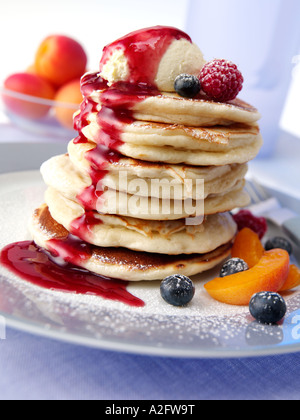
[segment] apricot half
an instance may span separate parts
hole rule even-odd
[[[232,258],[239,258],[245,261],[250,268],[252,268],[259,262],[263,255],[265,251],[258,234],[249,228],[245,228],[239,232],[236,238],[234,245],[232,249]]]
[[[295,265],[291,265],[289,271],[288,277],[286,281],[280,290],[280,292],[283,292],[292,290],[299,286],[300,286],[300,269]]]
[[[290,264],[290,258],[288,252],[278,249],[265,252],[259,262],[254,267],[247,271],[222,278],[218,278],[206,284],[205,288],[211,297],[220,302],[232,305],[243,306],[248,305],[253,295],[264,291],[277,292],[282,288],[288,277]]]

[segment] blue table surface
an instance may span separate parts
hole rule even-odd
[[[61,399],[76,400],[80,399],[117,400],[255,400],[300,400],[300,354],[295,354],[249,359],[205,360],[163,358],[124,354],[83,347],[36,336],[8,328],[6,332],[6,340],[0,340],[0,400],[29,399],[46,399],[50,400]],[[257,176],[263,176],[267,183],[273,183],[300,198],[298,185],[299,179],[299,153],[291,149],[288,153],[285,139],[278,148],[276,155],[271,159],[259,159],[249,169]],[[17,143],[8,145],[1,136],[0,147],[0,172],[38,168],[43,159],[65,150],[66,145],[52,144],[35,144],[36,153],[30,159],[14,160],[15,149],[19,147]],[[293,139],[295,148],[300,152],[300,140]]]
[[[253,359],[219,360],[187,360],[130,355],[87,348],[45,339],[9,329],[6,340],[0,341],[0,394],[2,399],[95,400],[197,400],[298,400],[300,396],[300,354]]]

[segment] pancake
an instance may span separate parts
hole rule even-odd
[[[150,121],[169,124],[181,124],[186,126],[199,127],[205,127],[219,125],[229,125],[235,123],[254,124],[262,117],[257,109],[238,98],[233,101],[226,103],[213,102],[202,98],[187,99],[182,97],[175,93],[170,93],[162,92],[158,95],[154,96],[146,96],[141,100],[142,95],[135,95],[140,99],[133,101],[128,108],[132,111],[134,119],[144,121]],[[103,91],[93,91],[89,98],[98,104],[107,103],[107,99],[103,97]],[[121,96],[118,91],[120,101],[122,101]]]
[[[211,269],[228,257],[238,228],[229,211],[250,205],[250,199],[244,187],[249,162],[257,156],[263,143],[258,123],[261,117],[257,109],[238,98],[226,103],[209,100],[200,87],[192,100],[179,95],[175,78],[186,68],[187,74],[199,75],[204,64],[203,55],[196,46],[189,55],[190,37],[174,28],[158,27],[139,31],[124,37],[105,48],[98,72],[87,73],[81,80],[82,105],[74,117],[74,127],[79,136],[69,143],[67,154],[50,159],[42,165],[41,170],[46,186],[45,203],[34,212],[30,225],[30,230],[37,245],[49,251],[59,264],[70,263],[100,275],[129,281],[158,280],[176,274],[192,276]],[[186,58],[195,73],[191,73],[186,66]],[[180,43],[173,49],[169,43],[175,40]],[[195,65],[194,52],[201,60]],[[169,46],[172,52],[165,59]],[[237,79],[241,76],[232,70]]]
[[[231,164],[248,162],[256,157],[262,145],[262,138],[258,126],[235,125],[231,127],[219,127],[207,128],[184,127],[180,125],[169,125],[135,122],[131,124],[122,125],[122,131],[117,135],[121,138],[117,141],[109,136],[103,134],[101,127],[95,120],[93,115],[90,123],[82,128],[82,134],[92,142],[109,147],[125,156],[140,160],[154,162],[163,162],[171,164],[178,164],[182,163],[194,166],[219,166]]]
[[[222,194],[229,192],[236,188],[237,182],[244,179],[248,170],[248,165],[227,165],[223,167],[200,167],[170,166],[162,164],[153,164],[125,158],[117,162],[102,164],[102,171],[105,167],[105,175],[99,170],[99,181],[103,190],[107,188],[130,194],[137,194],[143,196],[150,196],[162,199],[174,199],[177,191],[177,197],[196,200],[205,199],[211,195]],[[96,164],[87,160],[88,155],[84,151],[91,147],[90,152],[98,152],[91,143],[69,147],[70,156],[64,155],[53,157],[43,164],[41,168],[41,173],[46,184],[61,192],[69,198],[74,199],[92,185]],[[204,183],[204,191],[197,188],[197,183],[202,179]],[[146,188],[140,188],[137,192],[137,186],[142,180]],[[155,179],[162,188],[152,188]]]
[[[175,221],[149,221],[113,215],[109,216],[93,212],[86,213],[82,207],[74,202],[65,198],[54,190],[49,189],[46,194],[46,203],[53,218],[70,232],[91,244],[101,247],[123,247],[134,250],[172,255],[210,252],[233,239],[236,233],[236,225],[229,213],[220,214],[207,217],[202,224],[193,226],[186,225],[185,220]]]
[[[82,195],[72,195],[71,189],[65,192],[57,191],[66,198],[79,204],[87,210],[97,211],[102,214],[113,215],[118,215],[152,221],[177,220],[196,217],[204,215],[206,216],[231,211],[237,208],[245,207],[250,204],[250,199],[248,194],[244,189],[245,181],[238,181],[234,189],[228,193],[213,195],[204,200],[192,200],[188,199],[182,200],[172,200],[141,196],[128,194],[109,189],[99,192],[94,187],[83,191]],[[49,187],[47,191],[55,189]]]
[[[254,139],[260,134],[259,126],[255,124],[251,125],[237,123],[229,126],[200,127],[186,126],[178,124],[166,124],[150,122],[118,119],[118,128],[121,133],[119,140],[124,143],[146,146],[158,147],[169,146],[178,149],[184,149],[214,152],[226,151],[247,145],[253,143]],[[89,139],[89,132],[96,141],[101,135],[101,130],[106,126],[116,124],[117,117],[107,112],[100,113],[92,112],[85,117],[88,125],[83,131]]]
[[[171,164],[185,164],[193,166],[220,166],[234,164],[240,164],[247,163],[257,157],[258,154],[263,144],[262,136],[260,134],[253,142],[244,147],[229,150],[228,152],[205,152],[190,150],[179,150],[169,147],[161,147],[139,146],[127,144],[121,145],[117,150],[124,155],[135,159],[153,162],[163,162]]]
[[[98,275],[130,281],[146,281],[161,280],[175,273],[188,276],[192,276],[209,270],[217,266],[229,256],[231,251],[232,241],[207,254],[180,255],[176,256],[139,252],[121,248],[101,248],[86,244],[84,258],[78,258],[77,262],[77,266],[88,270]],[[67,241],[70,236],[68,231],[61,225],[56,222],[51,216],[47,206],[43,205],[34,212],[29,227],[34,240],[37,245],[51,252],[55,252],[60,258],[66,257],[61,251],[60,245]]]
[[[129,179],[140,178],[145,179],[149,178],[175,180],[182,181],[185,179],[202,179],[207,182],[226,176],[237,164],[218,166],[192,166],[184,164],[178,164],[174,165],[161,162],[150,162],[129,158],[119,154],[110,152],[108,156],[108,149],[104,146],[96,144],[92,142],[78,143],[71,141],[68,146],[68,152],[70,160],[79,171],[90,173],[91,169],[100,170],[106,170],[112,173],[126,171]]]

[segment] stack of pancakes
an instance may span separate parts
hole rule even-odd
[[[176,94],[164,93],[144,95],[135,101],[123,101],[121,111],[104,100],[114,87],[103,87],[103,81],[98,74],[87,74],[82,80],[82,91],[85,97],[80,110],[74,117],[79,136],[70,142],[67,155],[54,157],[42,165],[41,171],[47,187],[45,202],[33,215],[31,229],[35,242],[44,249],[52,250],[51,240],[63,242],[75,237],[88,246],[89,252],[86,257],[76,260],[77,265],[103,276],[131,281],[160,280],[172,274],[192,276],[213,268],[229,256],[237,227],[229,211],[249,205],[249,198],[244,189],[247,163],[256,157],[262,145],[262,140],[257,122],[260,116],[256,109],[238,99],[228,103],[218,103],[199,98],[187,99]],[[193,211],[201,201],[204,217],[200,224],[199,214]],[[154,179],[171,188],[150,188]],[[197,180],[203,180],[204,188],[199,195]],[[192,204],[190,212],[182,202],[186,200]],[[71,259],[61,253],[61,257],[67,262]],[[124,89],[117,94],[124,95]]]

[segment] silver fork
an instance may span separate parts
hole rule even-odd
[[[255,216],[262,216],[276,225],[282,228],[284,231],[294,243],[300,246],[300,216],[291,210],[282,206],[278,199],[269,195],[265,190],[256,180],[253,179],[246,182],[246,190],[250,196],[252,204],[249,209]]]

